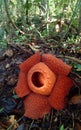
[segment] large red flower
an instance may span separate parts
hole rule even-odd
[[[71,70],[71,66],[70,66],[66,64],[61,60],[50,54],[43,54],[42,56],[38,53],[35,54],[22,63],[20,65],[20,72],[18,82],[16,88],[15,86],[15,90],[18,96],[22,98],[23,97],[25,96],[24,103],[25,110],[25,114],[24,115],[30,118],[35,119],[41,118],[46,114],[50,112],[51,108],[53,108],[57,110],[61,110],[66,106],[67,102],[67,96],[73,84],[72,80],[68,77],[68,73],[69,74]]]

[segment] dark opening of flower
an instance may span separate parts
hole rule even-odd
[[[32,83],[37,87],[42,87],[44,84],[44,80],[41,79],[45,79],[44,78],[43,74],[39,72],[35,72],[34,74],[33,72],[32,79]]]

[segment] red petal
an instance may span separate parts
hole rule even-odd
[[[39,62],[40,62],[41,56],[40,57],[39,53],[36,53],[30,57],[25,61],[19,65],[19,66],[22,72],[23,71],[28,72],[31,67]]]
[[[18,96],[21,97],[25,96],[30,93],[30,90],[27,83],[27,77],[25,73],[21,71],[20,72],[17,85],[15,88],[15,90]]]
[[[50,54],[43,54],[42,57],[42,62],[44,62],[47,66],[48,64],[48,66],[54,73],[62,75],[68,75],[71,70],[71,66],[70,66],[66,64],[61,60],[58,58],[57,58],[54,56]]]
[[[52,107],[58,110],[60,110],[64,108],[66,104],[66,97],[68,94],[70,90],[73,85],[73,84],[72,80],[68,77],[63,76],[59,76],[57,79],[56,83],[51,94],[48,99],[50,104],[51,104]]]
[[[49,104],[46,96],[41,95],[33,93],[30,93],[26,98],[24,101],[25,110],[25,114],[23,114],[27,117],[31,118],[32,119],[36,119],[44,117],[44,115],[49,113],[51,109],[51,108]]]

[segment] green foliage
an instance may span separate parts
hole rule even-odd
[[[7,42],[5,40],[1,40],[3,41],[0,41],[0,52],[2,49],[6,49],[7,45]]]
[[[66,41],[68,44],[75,44],[79,43],[80,39],[80,36],[78,35],[75,37],[76,36],[71,34],[71,37],[68,37]],[[76,49],[77,52],[79,48],[76,46],[75,50]]]
[[[0,108],[0,114],[4,109],[5,108]]]
[[[64,125],[63,124],[61,125],[59,130],[64,130]]]
[[[31,2],[29,3],[28,1],[28,5],[26,2],[24,5],[24,9],[30,10],[31,6],[32,8],[32,3]]]
[[[10,0],[10,6],[11,4],[13,8],[14,7],[17,5],[17,1]]]
[[[67,40],[69,44],[74,44],[75,43],[75,39],[73,34],[71,38],[69,36]]]
[[[36,3],[42,2],[42,0],[34,0],[35,4]]]
[[[77,72],[81,71],[81,64],[78,64],[77,63],[73,64],[73,65],[76,70],[77,71],[79,71]]]
[[[0,9],[1,7],[3,3],[3,2],[4,1],[0,0]]]
[[[2,31],[1,30],[2,29],[7,31],[7,36],[11,37],[12,40],[19,41],[23,41],[28,40],[29,42],[32,38],[32,34],[33,35],[33,39],[37,39],[40,34],[40,37],[43,36],[43,38],[48,38],[46,37],[52,36],[53,37],[57,35],[61,32],[61,38],[67,32],[68,35],[69,27],[71,27],[72,26],[77,28],[79,19],[79,17],[78,19],[81,2],[80,1],[74,0],[57,0],[48,0],[48,2],[47,2],[44,0],[30,0],[32,1],[26,0],[21,1],[17,0],[3,0],[5,1],[0,0],[0,23],[1,21],[0,25],[1,29],[0,29],[0,43],[1,47],[3,42],[4,45],[5,38],[4,40],[5,31]],[[19,33],[19,30],[15,29],[12,28],[14,28],[10,22],[10,21],[8,18],[6,10],[4,4],[4,2],[7,2],[8,7],[8,11],[11,18],[14,24],[21,30],[27,34],[27,37],[25,34],[25,36]],[[66,42],[68,43],[74,44],[78,38],[76,37],[75,39],[75,34],[71,34],[71,36],[67,38]],[[64,25],[61,26],[63,27],[59,27],[59,32],[56,32],[56,26],[58,23],[59,20],[61,23],[62,19],[64,21]],[[52,21],[54,21],[49,23],[50,19]],[[13,36],[11,35],[16,34]],[[69,25],[67,24],[68,22],[69,24]],[[28,19],[28,23],[27,21]]]
[[[6,31],[2,28],[0,28],[0,51],[2,48],[6,48],[7,43],[6,42],[5,37],[6,39]]]

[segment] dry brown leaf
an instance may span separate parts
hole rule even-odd
[[[69,104],[81,104],[81,95],[77,96],[74,96],[70,99]]]
[[[7,84],[13,86],[16,84],[17,80],[16,76],[14,77],[14,76],[9,79]]]
[[[77,122],[76,124],[75,122],[75,130],[81,130],[81,123]]]
[[[9,121],[13,127],[11,128],[16,129],[18,126],[18,124],[16,120],[14,115],[11,115]]]
[[[81,126],[78,122],[77,124],[76,127],[77,125],[77,130],[81,130]]]
[[[9,49],[3,54],[9,57],[12,57],[13,55],[13,50]]]

